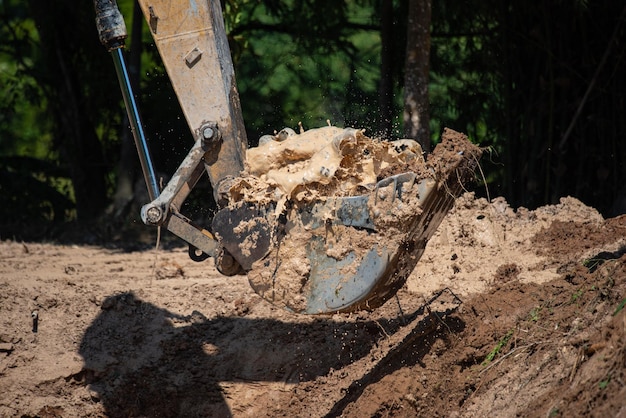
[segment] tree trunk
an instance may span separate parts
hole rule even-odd
[[[417,140],[425,152],[429,152],[431,148],[429,122],[429,104],[428,91],[430,46],[431,0],[410,0],[409,3],[404,88],[404,108],[403,117],[405,137]]]

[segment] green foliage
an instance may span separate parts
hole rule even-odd
[[[560,410],[559,409],[555,407],[556,408],[551,409],[549,413],[548,417],[551,418],[559,416],[560,412]]]
[[[474,141],[484,146],[497,146],[500,152],[501,143],[498,139],[498,125],[494,122],[488,124],[488,116],[498,110],[501,91],[497,69],[498,61],[494,54],[496,48],[498,29],[498,21],[488,2],[467,2],[458,4],[454,9],[446,2],[433,2],[433,28],[431,54],[431,112],[433,116],[432,129],[434,139],[437,139],[443,128],[449,126],[467,133]],[[478,18],[467,19],[470,15]]]
[[[599,258],[591,258],[583,260],[583,266],[585,267],[591,272],[595,271],[598,267],[606,261],[605,259]]]
[[[572,303],[576,302],[582,296],[584,292],[584,289],[580,288],[582,289],[579,289],[572,295],[571,300]]]
[[[530,315],[529,317],[532,322],[537,322],[540,318],[540,314],[542,310],[542,307],[536,307],[531,310]]]
[[[613,316],[617,315],[626,305],[626,298],[624,298],[618,305],[613,313]]]
[[[24,19],[27,11],[23,3],[10,1],[0,3],[1,16],[0,35],[4,44],[0,49],[0,152],[4,155],[13,153],[43,157],[46,151],[46,144],[51,138],[41,138],[42,130],[38,124],[41,119],[41,108],[45,103],[44,93],[33,78],[28,74],[34,65],[32,56],[37,40],[37,32],[31,19]]]
[[[501,351],[508,343],[513,335],[514,330],[510,330],[500,339],[496,345],[486,357],[484,361],[481,364],[481,366],[485,366],[489,364]]]
[[[608,375],[606,378],[599,382],[599,388],[602,390],[606,388],[609,384],[611,380],[611,375]]]
[[[626,88],[624,74],[624,20],[622,2],[612,0],[600,7],[585,0],[546,3],[514,1],[506,2],[472,0],[465,2],[433,1],[430,77],[431,139],[436,143],[444,126],[466,132],[474,142],[490,149],[490,156],[481,161],[491,195],[504,195],[514,207],[522,205],[532,208],[571,194],[607,214],[626,177],[626,145],[619,139],[626,135],[624,95]],[[74,208],[85,191],[79,179],[92,174],[89,184],[102,183],[103,202],[113,195],[123,129],[124,112],[111,60],[97,39],[91,2],[3,0],[0,6],[0,164],[2,194],[14,205],[3,207],[5,219],[19,219],[28,212],[38,219],[68,219],[76,215]],[[224,16],[234,61],[246,127],[251,145],[263,134],[302,122],[305,128],[325,125],[327,118],[334,124],[364,127],[374,137],[382,129],[378,98],[381,73],[380,1],[373,0],[269,0],[226,0]],[[139,100],[157,169],[170,174],[187,152],[191,137],[146,25],[143,25]],[[407,2],[394,2],[393,66],[390,75],[394,91],[394,137],[403,131],[401,124]],[[134,1],[122,0],[118,2],[130,30]],[[69,113],[64,87],[70,82],[78,114]],[[89,158],[80,153],[78,136],[85,139],[93,133],[96,141],[89,144]],[[99,203],[87,210],[103,209],[105,204]],[[20,194],[27,186],[38,192]],[[29,166],[15,163],[29,158]],[[65,65],[66,77],[62,77],[60,64]]]
[[[3,40],[3,45],[0,49],[0,193],[3,202],[0,206],[0,218],[3,224],[17,224],[68,219],[71,215],[72,204],[67,186],[66,173],[53,162],[56,155],[53,149],[52,124],[45,111],[48,101],[44,90],[33,75],[37,66],[38,34],[32,19],[28,18],[28,10],[25,3],[14,1],[5,1],[0,4],[0,36]]]
[[[251,144],[260,136],[286,126],[295,127],[300,121],[307,128],[325,125],[327,119],[337,125],[358,125],[374,130],[377,120],[370,115],[376,115],[380,38],[375,26],[371,25],[375,11],[372,4],[346,3],[315,1],[271,2],[228,2],[226,11],[235,14],[227,19],[243,111]]]

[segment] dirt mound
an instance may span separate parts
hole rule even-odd
[[[295,315],[271,306],[250,290],[245,277],[222,277],[210,263],[193,263],[182,248],[156,252],[4,241],[0,245],[0,417],[205,416],[312,417],[517,416],[626,416],[626,259],[624,255],[625,217],[604,220],[596,211],[571,198],[537,210],[511,209],[501,197],[490,202],[467,193],[457,203],[428,245],[420,263],[400,293],[375,312],[316,317]]]

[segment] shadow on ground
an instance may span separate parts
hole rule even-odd
[[[233,416],[219,382],[282,382],[286,385],[313,380],[334,370],[339,370],[366,356],[382,337],[399,331],[403,327],[400,319],[372,321],[337,321],[325,316],[306,322],[283,322],[270,319],[251,319],[244,317],[220,317],[209,319],[196,310],[190,316],[181,316],[139,299],[131,292],[109,296],[102,304],[102,311],[85,332],[79,350],[86,366],[75,379],[89,385],[95,396],[102,402],[107,415],[114,417],[143,416],[176,417],[180,416],[227,417]],[[440,337],[432,332],[449,312],[444,307],[433,315],[423,307],[404,318],[414,328],[385,358],[363,371],[362,378],[355,382],[344,382],[348,389],[327,416],[339,416],[348,404],[358,398],[366,386],[399,368],[418,363],[428,351],[433,340]],[[448,318],[444,325],[453,332],[459,332],[464,326],[458,319]]]

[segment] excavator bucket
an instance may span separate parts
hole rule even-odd
[[[374,309],[393,296],[405,282],[423,253],[426,245],[468,181],[472,180],[481,150],[460,133],[445,129],[441,142],[425,160],[417,142],[406,140],[388,142],[367,137],[362,130],[329,126],[297,133],[287,128],[276,134],[262,137],[257,148],[248,149],[232,64],[219,1],[200,1],[138,0],[196,142],[163,191],[156,190],[146,140],[134,135],[153,201],[142,207],[142,218],[146,224],[165,227],[190,244],[190,257],[199,261],[213,255],[219,272],[230,275],[245,272],[253,289],[266,300],[296,313],[317,314]],[[125,29],[114,0],[95,0],[98,27],[103,44],[113,53],[127,107],[134,107],[132,90],[124,78],[122,49]],[[219,209],[207,230],[186,218],[179,209],[203,171],[208,173]],[[135,127],[142,127],[137,112],[128,111]]]
[[[249,173],[255,171],[255,164],[250,163],[248,170],[231,189],[233,204],[217,213],[213,221],[213,230],[229,252],[248,273],[249,281],[256,292],[268,301],[297,313],[314,314],[374,309],[392,297],[405,282],[423,253],[428,242],[468,181],[472,180],[481,151],[462,134],[449,130],[444,131],[442,141],[425,161],[418,149],[398,151],[397,142],[374,141],[366,137],[361,131],[329,127],[310,131],[290,137],[291,147],[284,142],[270,143],[275,150],[249,150],[248,155],[257,158],[264,154],[263,161],[270,166],[259,176]],[[337,166],[332,168],[332,161],[322,148],[311,156],[304,152],[299,160],[294,160],[295,150],[310,146],[313,138],[323,137],[325,128],[334,134],[330,144],[339,144]],[[319,178],[312,178],[314,173],[323,173]],[[371,176],[382,179],[370,183]],[[275,163],[285,157],[279,165]]]

